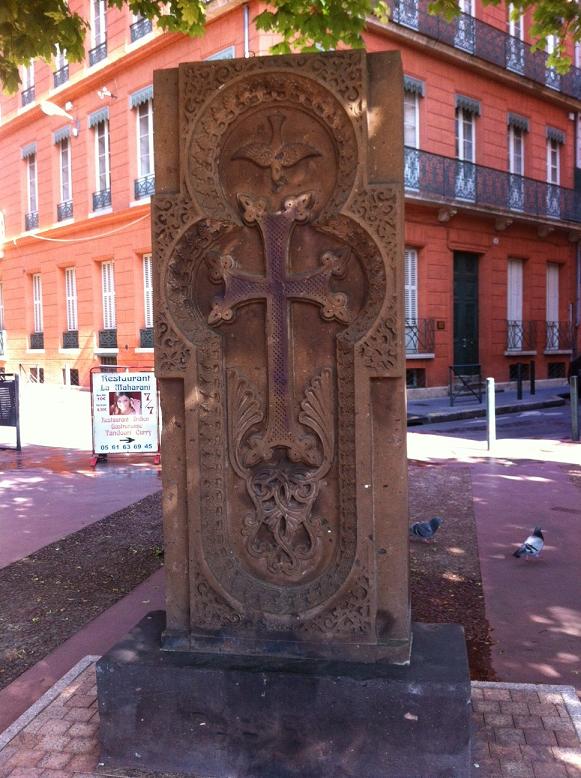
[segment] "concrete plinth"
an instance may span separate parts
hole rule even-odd
[[[470,685],[463,629],[455,625],[414,624],[411,666],[245,657],[168,652],[159,650],[166,614],[156,611],[145,618],[124,641],[118,644],[97,663],[97,683],[101,726],[102,760],[108,768],[122,767],[186,773],[201,778],[307,778],[446,778],[469,776],[470,754]]]

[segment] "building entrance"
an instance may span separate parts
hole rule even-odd
[[[478,254],[454,252],[454,365],[479,364],[478,310]]]

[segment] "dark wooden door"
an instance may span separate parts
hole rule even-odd
[[[454,365],[471,364],[477,364],[479,360],[478,333],[478,255],[469,253],[454,252]]]

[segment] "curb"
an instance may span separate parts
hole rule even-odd
[[[432,412],[424,415],[414,414],[408,414],[407,422],[407,426],[415,426],[475,418],[484,418],[486,415],[486,407],[478,407],[470,409],[446,412]],[[518,404],[500,405],[496,407],[496,415],[504,415],[512,413],[516,413],[528,410],[535,410],[544,408],[557,407],[565,405],[565,400],[561,398],[553,398],[545,400],[528,402]]]

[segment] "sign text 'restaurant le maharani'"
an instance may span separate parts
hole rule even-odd
[[[129,372],[123,373],[103,372],[92,374],[93,449],[95,454],[140,452],[153,453],[158,452],[158,407],[156,378],[152,372]]]

